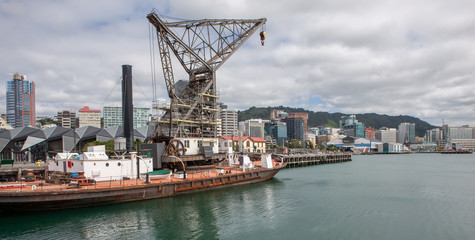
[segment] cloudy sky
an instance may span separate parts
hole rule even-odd
[[[44,0],[40,1],[0,0],[0,112],[5,114],[5,82],[11,79],[14,72],[19,72],[36,83],[37,116],[51,116],[61,109],[78,109],[85,105],[98,109],[120,103],[121,64],[133,65],[134,79],[134,106],[151,107],[152,93],[148,14],[154,7],[160,14],[187,19],[220,18],[267,18],[267,37],[265,47],[261,46],[257,33],[217,71],[217,84],[221,94],[220,100],[230,107],[243,110],[253,106],[280,106],[302,107],[310,110],[349,113],[365,113],[372,112],[391,115],[411,115],[440,126],[443,119],[451,125],[475,124],[475,13],[475,1],[463,0],[304,0],[282,1],[236,0],[228,1],[216,0],[134,1],[128,0],[74,1]],[[157,65],[158,98],[167,99],[160,65]],[[175,65],[177,79],[186,78],[179,65]]]

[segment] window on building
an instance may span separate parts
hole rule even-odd
[[[249,147],[250,147],[250,141],[247,141],[247,142],[246,146]]]
[[[184,140],[184,144],[185,148],[189,148],[190,146],[190,141],[188,140]]]

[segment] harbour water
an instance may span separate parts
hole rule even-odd
[[[404,154],[400,155],[385,155],[353,156],[352,162],[285,169],[281,171],[270,181],[169,198],[90,208],[20,214],[0,213],[0,239],[475,239],[475,155],[469,154],[453,155],[431,154]]]

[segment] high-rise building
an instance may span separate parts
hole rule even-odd
[[[104,128],[107,128],[116,126],[123,125],[123,122],[122,107],[118,106],[119,107],[111,107],[105,106],[103,110],[104,126]],[[138,108],[134,107],[133,110],[133,120],[134,128],[138,128],[141,127],[146,126],[149,119],[150,113],[150,108]]]
[[[238,132],[238,115],[236,110],[231,109],[227,109],[227,107],[223,105],[224,106],[221,106],[220,114],[221,124],[221,135],[224,136],[237,136]]]
[[[427,142],[436,143],[437,143],[443,139],[442,134],[442,130],[439,128],[433,128],[435,129],[427,130],[426,133],[425,139]]]
[[[342,116],[342,118],[340,121],[340,127],[345,135],[350,137],[363,138],[365,137],[365,129],[364,124],[361,123],[356,120],[356,116],[355,115],[351,115],[349,116]]]
[[[76,113],[75,111],[69,110],[62,110],[57,113],[58,123],[59,126],[66,128],[77,128]]]
[[[398,143],[403,143],[401,144],[408,143],[415,143],[415,124],[413,123],[401,123],[398,127]]]
[[[305,140],[305,129],[304,124],[305,126],[304,119],[303,119],[299,117],[291,117],[290,116],[282,120],[285,122],[287,126],[287,137],[289,141],[293,139],[297,139],[303,141]]]
[[[273,121],[266,123],[265,124],[265,131],[266,135],[271,137],[273,143],[277,145],[285,145],[285,142],[287,138],[287,126],[285,122],[278,121],[276,120],[277,121]]]
[[[100,128],[101,126],[101,111],[99,110],[95,110],[91,109],[87,106],[82,107],[78,112],[79,123],[79,127],[90,126],[92,126]]]
[[[449,127],[448,130],[448,140],[457,139],[473,139],[473,130],[474,128],[466,126],[462,126],[464,127]]]
[[[376,131],[375,132],[375,138],[380,141],[384,143],[396,143],[397,141],[397,129],[393,128],[382,128]]]
[[[35,82],[26,80],[26,76],[23,76],[16,72],[13,76],[13,80],[7,81],[6,94],[7,121],[13,128],[25,126],[31,126],[36,127],[35,97]]]
[[[252,119],[244,121],[244,132],[245,136],[254,137],[258,137],[264,139],[264,127],[266,120],[258,119]]]
[[[301,118],[304,122],[304,132],[307,132],[308,126],[308,113],[304,112],[295,112],[288,114],[288,118]]]

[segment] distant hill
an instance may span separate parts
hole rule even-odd
[[[321,126],[337,128],[339,127],[339,121],[342,116],[353,115],[351,114],[320,112],[315,112],[303,109],[304,108],[295,108],[279,106],[280,107],[258,107],[260,108],[252,107],[244,111],[238,111],[238,121],[243,121],[254,118],[266,119],[270,119],[270,114],[271,110],[282,110],[289,113],[296,112],[307,112],[309,116],[308,123],[308,127],[314,127]],[[366,113],[364,114],[354,114],[359,122],[363,123],[366,127],[370,126],[376,129],[383,127],[397,128],[400,123],[404,122],[415,123],[416,129],[416,136],[422,137],[427,132],[425,131],[436,127],[418,118],[406,115],[394,116],[384,115],[373,113]]]

